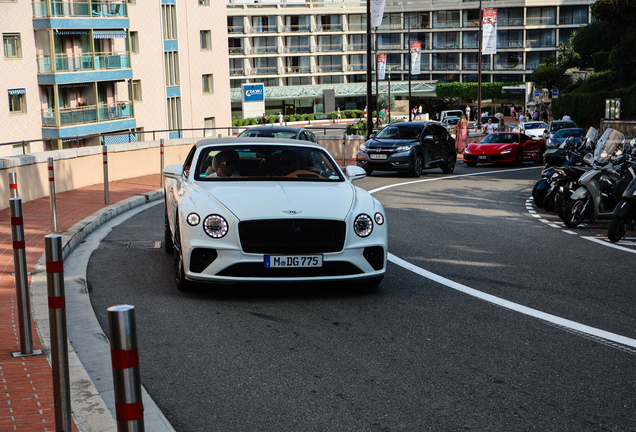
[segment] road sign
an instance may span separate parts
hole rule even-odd
[[[539,99],[540,95],[540,91],[536,90],[535,89],[534,94],[535,99]]]
[[[552,89],[552,98],[558,98],[559,94],[559,90],[557,89]]]

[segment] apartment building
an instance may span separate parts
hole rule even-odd
[[[232,111],[240,110],[240,87],[242,83],[264,83],[266,87],[266,108],[270,111],[285,109],[303,112],[313,109],[324,88],[335,88],[338,105],[348,108],[360,108],[365,105],[366,83],[366,2],[345,0],[228,0],[227,7],[229,67],[232,90]],[[421,41],[421,74],[411,77],[414,96],[435,96],[435,82],[477,82],[478,56],[479,0],[421,0],[395,1],[387,0],[382,25],[373,31],[373,53],[387,53],[387,73],[391,79],[391,91],[399,98],[405,98],[408,93],[409,49],[410,41]],[[497,8],[497,54],[482,56],[482,82],[524,82],[544,57],[556,57],[559,44],[565,42],[577,28],[591,21],[589,6],[594,0],[484,0],[481,6]],[[386,92],[387,86],[385,81],[379,87]]]
[[[226,16],[219,12],[220,0],[160,0],[152,2],[144,0],[44,0],[40,1],[0,0],[0,25],[3,41],[3,56],[0,60],[0,92],[7,95],[0,107],[0,121],[6,125],[0,143],[43,138],[51,139],[46,144],[34,142],[26,152],[129,141],[153,139],[142,132],[170,130],[169,137],[180,137],[182,129],[211,128],[231,125]],[[22,154],[22,145],[16,145],[12,152]],[[5,146],[1,146],[0,153],[12,153]],[[216,136],[217,132],[210,130],[207,134]]]

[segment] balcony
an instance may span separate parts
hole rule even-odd
[[[245,29],[244,26],[228,26],[228,33],[232,34],[236,34],[238,33],[240,34],[245,33]]]
[[[73,56],[62,54],[55,55],[55,72],[52,68],[51,59],[51,55],[38,55],[36,59],[39,73],[64,72],[75,72],[95,70],[101,70],[124,69],[131,67],[130,60],[130,52],[122,52],[120,53],[90,53],[80,54]]]
[[[366,32],[366,23],[349,23],[348,26],[348,30],[351,31],[359,31]]]
[[[343,51],[343,44],[319,44],[321,45],[316,45],[313,47],[313,51],[316,52],[322,52],[339,51]]]
[[[401,43],[379,43],[378,46],[378,50],[380,51],[384,51],[399,50],[403,49]]]
[[[283,47],[283,53],[307,53],[311,52],[311,47],[308,45],[289,45],[285,47]]]
[[[498,20],[498,26],[504,27],[517,26],[523,26],[523,19],[521,18],[507,18],[509,19],[504,19]]]
[[[278,53],[278,47],[274,46],[266,46],[262,47],[254,47],[250,49],[250,54],[267,54]]]
[[[475,41],[464,41],[463,44],[463,48],[466,49],[477,49],[478,47],[479,42]]]
[[[118,103],[94,105],[71,108],[59,109],[60,121],[58,125],[56,118],[56,109],[50,109],[42,110],[42,121],[43,127],[51,127],[55,128],[68,126],[103,122],[133,118],[133,109],[132,102],[128,101],[116,102]]]
[[[118,1],[97,2],[77,1],[50,2],[51,8],[51,13],[49,14],[47,8],[47,2],[32,2],[33,17],[37,18],[46,17],[73,17],[116,18],[127,17],[127,2],[123,0]]]
[[[433,45],[433,49],[447,49],[445,50],[452,49],[459,49],[459,43],[455,42],[434,42]]]
[[[339,31],[343,31],[343,26],[340,22],[335,24],[326,24],[318,25],[314,27],[314,31],[319,32],[328,32]]]
[[[526,25],[554,25],[556,20],[555,21],[555,17],[527,17],[526,20]]]
[[[478,70],[478,63],[468,62],[463,62],[462,67],[463,70]],[[491,68],[490,63],[483,62],[481,66],[481,70],[491,70]]]
[[[242,47],[229,47],[229,54],[231,55],[244,54],[244,48]]]
[[[495,70],[524,70],[523,63],[515,62],[501,62],[503,63],[496,62],[495,65]]]
[[[284,69],[285,72],[289,74],[294,74],[308,73],[312,72],[310,66],[286,66]]]
[[[282,28],[282,32],[286,33],[305,32],[309,32],[311,28],[310,25],[284,25]]]
[[[255,67],[252,71],[251,69],[251,74],[262,75],[273,75],[278,73],[278,68],[274,66],[270,67]]]
[[[433,70],[459,70],[459,63],[452,62],[450,63],[434,63],[433,66]]]
[[[277,26],[255,26],[250,29],[250,33],[276,33],[278,30]]]
[[[343,68],[342,64],[337,64],[339,65],[321,65],[317,66],[314,68],[314,72],[342,72]]]
[[[366,43],[361,43],[359,44],[348,44],[347,46],[347,50],[350,51],[366,51]]]
[[[526,48],[536,48],[555,47],[555,41],[553,40],[527,40],[526,43]]]
[[[576,25],[587,24],[588,20],[587,17],[580,17],[564,16],[560,16],[559,19],[559,24],[562,25]]]
[[[421,41],[421,50],[430,50],[430,43],[428,42]],[[406,50],[410,50],[410,44],[407,42],[406,41],[401,49]]]
[[[230,68],[230,76],[243,76],[245,75],[245,71],[244,68]]]
[[[496,47],[497,46],[498,49],[521,48],[523,47],[523,41],[521,40],[505,41],[499,41],[498,39]]]
[[[347,66],[347,70],[350,71],[366,71],[366,64],[350,64]]]

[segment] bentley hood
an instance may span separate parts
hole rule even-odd
[[[208,195],[208,200],[217,201],[224,206],[240,220],[272,218],[278,219],[287,217],[306,218],[319,218],[344,220],[351,208],[355,195],[354,187],[348,182],[330,183],[307,182],[265,181],[263,182],[211,182],[200,187],[198,191]],[[199,200],[193,197],[195,202]]]

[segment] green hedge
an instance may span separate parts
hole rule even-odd
[[[477,99],[478,85],[477,83],[464,83],[455,82],[451,83],[437,83],[436,90],[437,97],[442,98],[450,98]],[[500,99],[504,97],[501,92],[503,86],[513,86],[524,84],[520,82],[518,83],[482,83],[482,100],[489,99]]]
[[[552,109],[554,119],[561,119],[566,111],[580,127],[586,128],[590,126],[598,127],[601,119],[605,116],[605,98],[621,98],[622,113],[620,118],[633,118],[636,114],[636,93],[633,86],[627,89],[622,89],[609,92],[605,91],[592,93],[574,93],[566,94],[552,100]]]

